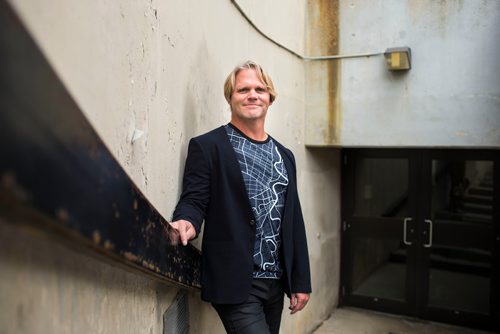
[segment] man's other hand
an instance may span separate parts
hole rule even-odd
[[[193,226],[189,221],[185,220],[180,220],[169,223],[170,227],[168,230],[168,234],[170,242],[170,244],[174,246],[178,245],[178,242],[181,241],[182,245],[186,246],[189,240],[192,240],[196,236],[196,232]]]
[[[289,309],[291,310],[290,314],[293,314],[303,309],[306,305],[310,297],[311,296],[307,293],[292,293],[291,296]]]

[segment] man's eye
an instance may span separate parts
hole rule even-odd
[[[243,93],[248,92],[248,89],[246,88],[242,88],[237,90],[239,93]]]
[[[266,92],[266,89],[264,88],[257,88],[256,91],[260,93],[262,93]]]

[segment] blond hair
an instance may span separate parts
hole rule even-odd
[[[269,75],[260,65],[253,61],[249,60],[236,66],[229,74],[226,79],[224,83],[224,94],[226,101],[230,104],[231,97],[234,91],[235,83],[236,79],[236,75],[242,70],[254,69],[259,79],[265,86],[267,90],[270,95],[270,102],[272,103],[276,98],[277,94],[275,90],[274,85]]]

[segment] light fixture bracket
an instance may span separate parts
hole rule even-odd
[[[384,53],[384,55],[386,62],[387,69],[391,71],[402,71],[411,69],[411,48],[407,47],[397,47],[395,48],[388,48]]]

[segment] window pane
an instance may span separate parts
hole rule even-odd
[[[433,234],[430,258],[431,265],[429,275],[429,305],[460,311],[468,311],[488,314],[490,306],[489,299],[492,261],[493,209],[493,161],[458,161],[434,160],[432,166],[432,214]]]
[[[382,298],[401,301],[405,301],[406,281],[406,263],[407,259],[406,248],[401,240],[389,239],[361,238],[354,238],[352,245],[351,252],[353,254],[352,265],[352,294],[374,297],[374,299]]]
[[[355,179],[355,192],[354,211],[355,215],[375,217],[404,217],[408,216],[408,160],[404,159],[380,159],[362,159],[356,164]]]

